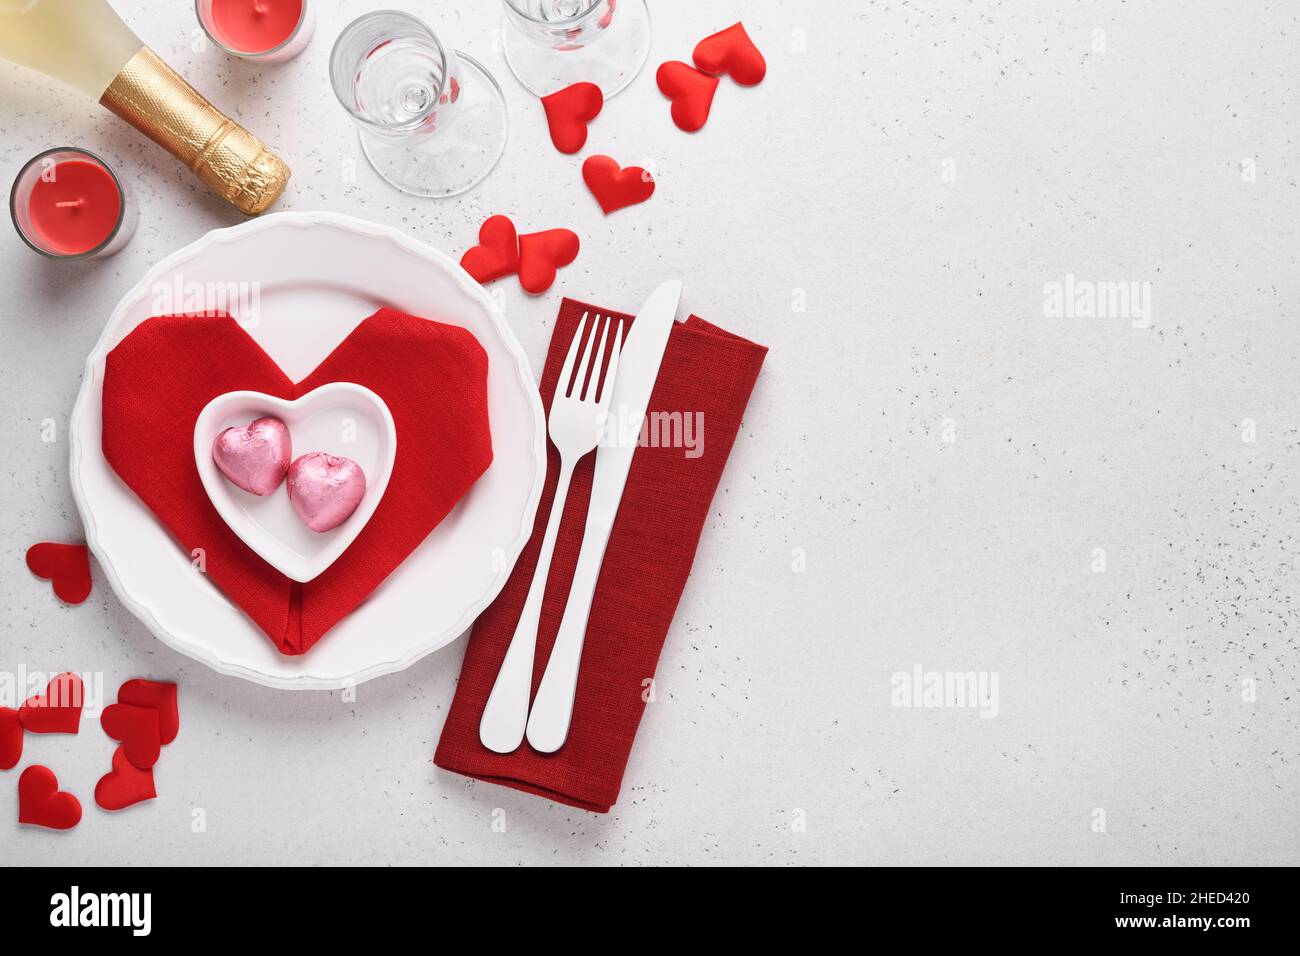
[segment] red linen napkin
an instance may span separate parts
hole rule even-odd
[[[308,377],[294,384],[237,322],[228,316],[157,316],[141,324],[108,354],[104,376],[102,448],[107,461],[187,551],[203,548],[206,573],[230,600],[243,609],[285,655],[302,654],[359,604],[422,542],[488,467],[493,457],[487,415],[487,355],[474,337],[465,329],[383,309],[361,322]],[[319,577],[302,584],[290,580],[257,556],[225,525],[202,485],[194,459],[193,434],[198,414],[211,399],[228,392],[249,389],[286,399],[296,399],[324,383],[347,381],[368,387],[385,401],[396,426],[397,452],[388,487],[375,513],[345,553]],[[294,448],[295,455],[319,449]]]
[[[596,812],[607,812],[615,802],[659,655],[686,581],[711,503],[767,349],[694,317],[673,327],[647,414],[649,440],[635,454],[600,574],[588,625],[569,737],[559,752],[547,755],[533,751],[525,740],[513,754],[499,755],[481,745],[477,728],[529,589],[556,484],[559,454],[548,445],[548,476],[532,537],[501,594],[476,623],[468,644],[456,692],[434,757],[438,767]],[[533,682],[535,695],[561,621],[580,546],[596,455],[588,455],[577,465],[559,532],[541,616]],[[541,380],[542,403],[548,410],[566,352],[584,312],[631,320],[628,316],[567,299],[563,300]],[[675,429],[681,446],[689,437],[697,447],[669,447]]]

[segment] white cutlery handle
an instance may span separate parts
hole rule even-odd
[[[591,606],[608,535],[592,534],[593,529],[587,528],[561,624],[528,720],[527,735],[530,745],[542,753],[554,753],[565,743],[570,725],[579,670]]]
[[[524,737],[527,720],[537,634],[548,574],[573,471],[573,462],[562,459],[554,498],[531,585],[517,625],[480,722],[480,739],[484,746],[495,752],[505,754],[517,749]]]

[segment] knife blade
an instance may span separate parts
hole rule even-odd
[[[653,291],[632,323],[620,353],[610,413],[613,420],[612,439],[598,449],[584,535],[560,628],[529,716],[526,736],[534,749],[546,753],[557,751],[567,738],[584,638],[596,583],[638,441],[639,436],[681,298],[682,281],[669,280]]]

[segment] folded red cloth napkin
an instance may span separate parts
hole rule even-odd
[[[565,745],[553,755],[534,752],[525,741],[516,752],[500,756],[481,745],[477,726],[516,625],[532,579],[557,480],[558,453],[548,446],[548,476],[531,537],[502,593],[476,623],[468,644],[457,688],[435,755],[435,763],[444,769],[532,793],[587,810],[606,813],[616,801],[634,737],[645,707],[645,696],[692,563],[709,508],[767,349],[694,317],[673,327],[643,428],[643,442],[635,454],[600,574],[587,630],[570,732]],[[580,547],[596,455],[588,455],[576,469],[557,540],[541,616],[533,682],[535,695],[561,620]],[[631,321],[631,317],[565,298],[556,323],[540,386],[544,408],[549,408],[564,357],[582,316],[589,311]]]
[[[487,355],[472,334],[465,329],[383,309],[361,322],[308,377],[294,384],[237,322],[228,316],[159,316],[142,323],[108,354],[104,376],[102,448],[107,461],[187,551],[203,548],[207,576],[288,655],[302,654],[359,604],[422,542],[487,468],[493,459],[487,413]],[[195,463],[193,437],[197,416],[211,399],[233,390],[253,390],[284,399],[295,399],[321,385],[340,380],[369,388],[383,399],[394,419],[398,448],[389,484],[376,511],[346,552],[320,576],[301,585],[279,573],[245,545],[222,520],[203,487]]]

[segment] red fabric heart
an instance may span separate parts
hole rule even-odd
[[[541,98],[553,143],[560,152],[570,154],[578,152],[586,142],[588,134],[587,124],[601,112],[604,102],[603,93],[595,83],[580,82]]]
[[[646,201],[654,193],[656,185],[652,176],[642,167],[633,166],[621,169],[616,161],[610,157],[602,155],[592,155],[584,163],[582,172],[585,182],[607,215],[617,210]]]
[[[23,728],[19,720],[18,710],[7,707],[0,707],[0,770],[8,770],[16,766],[21,758],[23,747]]]
[[[23,771],[18,786],[19,823],[34,825],[61,830],[73,828],[81,820],[82,810],[80,803],[74,795],[58,790],[58,782],[54,773],[44,766],[33,765]]]
[[[137,768],[143,770],[149,769],[156,763],[159,756],[161,743],[158,714],[154,709],[127,704],[117,703],[105,708],[101,716],[101,724],[106,734],[113,739],[121,742],[127,758]]]
[[[94,793],[96,804],[104,810],[117,811],[157,796],[152,770],[136,768],[127,757],[124,744],[116,749],[112,758],[112,770],[97,782]]]
[[[173,741],[177,735],[179,727],[179,719],[177,699],[177,686],[173,683],[165,683],[142,679],[133,679],[124,683],[119,690],[117,699],[119,703],[154,709],[158,715],[160,742],[165,745]]]
[[[460,262],[461,266],[480,283],[486,283],[516,273],[519,267],[519,244],[515,226],[509,218],[503,215],[494,215],[483,223],[479,232],[479,244],[466,252]]]
[[[79,730],[84,697],[84,683],[76,673],[61,673],[51,680],[44,692],[33,695],[18,709],[19,720],[26,731],[38,734],[55,733],[76,734]]]
[[[708,119],[712,101],[719,83],[718,78],[704,73],[689,65],[678,61],[670,61],[661,65],[657,73],[657,83],[662,93],[672,101],[671,115],[676,125],[684,131],[693,132],[703,127]]]
[[[291,382],[258,344],[229,316],[156,316],[140,325],[109,353],[104,374],[102,447],[107,461],[179,542],[187,556],[201,548],[208,577],[264,631],[283,654],[302,654],[359,604],[429,535],[492,462],[487,409],[487,356],[467,330],[383,309],[360,323],[311,374],[298,383]],[[351,382],[370,388],[383,399],[395,421],[398,449],[388,488],[373,516],[346,552],[320,576],[301,585],[267,565],[230,530],[212,505],[198,476],[191,439],[198,414],[213,397],[244,388],[291,400],[333,380]]]
[[[569,229],[553,229],[519,237],[520,249],[519,277],[521,285],[528,293],[537,294],[545,292],[554,282],[559,267],[567,266],[575,260],[580,248],[579,237]]]
[[[40,578],[50,580],[55,594],[61,600],[70,604],[79,604],[88,597],[92,589],[87,545],[81,544],[68,544],[52,542],[43,542],[32,545],[26,552],[26,563],[33,574]]]
[[[693,58],[696,66],[706,73],[714,75],[729,74],[735,82],[745,86],[751,86],[760,82],[766,74],[766,61],[749,36],[742,23],[739,22],[700,41],[695,48]]]

